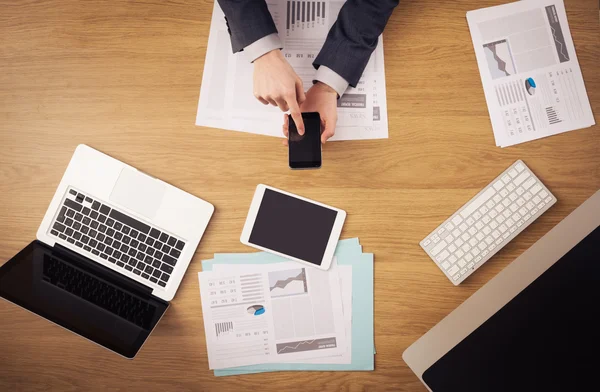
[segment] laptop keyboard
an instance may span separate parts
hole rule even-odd
[[[90,253],[133,273],[150,282],[161,287],[165,287],[171,275],[185,245],[184,241],[155,228],[71,188],[57,216],[51,226],[50,234],[77,246],[85,252]]]
[[[53,257],[45,257],[43,267],[43,276],[45,281],[72,294],[96,305],[133,323],[145,329],[149,329],[156,307],[145,301],[111,285],[92,275],[78,269]]]

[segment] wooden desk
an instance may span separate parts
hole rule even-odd
[[[0,390],[84,389],[115,390],[287,391],[301,384],[308,390],[354,391],[371,390],[421,391],[425,389],[400,358],[403,350],[489,280],[600,187],[600,125],[505,149],[496,148],[464,13],[500,1],[463,1],[404,0],[394,14],[384,35],[390,128],[389,140],[328,143],[324,149],[324,168],[313,171],[292,171],[287,168],[287,150],[274,138],[194,126],[212,7],[210,0],[139,1],[111,0],[1,1],[0,10],[0,260],[6,261],[32,240],[77,143],[87,144],[212,202],[217,209],[169,312],[134,361],[127,361],[11,304],[0,302]],[[366,251],[375,253],[375,301],[376,371],[367,373],[281,373],[215,378],[208,368],[197,275],[201,261],[216,252],[251,252],[238,240],[255,186],[261,181],[344,209],[349,213],[342,237],[359,237]],[[417,244],[421,239],[517,158],[523,159],[559,199],[558,203],[462,285],[453,287]],[[600,113],[600,31],[596,0],[567,1],[568,18],[594,113]]]

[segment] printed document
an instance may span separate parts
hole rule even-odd
[[[331,364],[352,364],[351,340],[352,332],[352,265],[338,265],[337,268],[329,268],[332,274],[337,269],[339,275],[341,296],[342,300],[342,306],[344,321],[344,325],[346,340],[346,351],[341,355],[299,360],[289,362],[298,363]],[[214,264],[212,271],[217,272],[242,272],[255,271],[258,269],[264,268],[264,264]],[[292,269],[296,264],[291,262],[287,263]]]
[[[197,125],[282,137],[283,113],[276,107],[263,105],[253,96],[253,66],[243,51],[233,55],[224,15],[217,2],[215,2],[212,18],[196,121]],[[325,41],[328,32],[345,1],[317,1],[267,0],[267,4],[275,23],[284,46],[283,54],[302,80],[306,92],[312,85],[316,71],[312,64]],[[387,138],[388,130],[384,64],[382,40],[380,36],[379,42],[356,88],[350,87],[338,101],[338,119],[335,136],[330,140],[370,139]]]
[[[218,272],[208,271],[199,273],[201,298],[210,370],[265,363],[290,362],[303,359],[343,355],[347,347],[344,325],[342,302],[337,266],[332,266],[333,270],[323,271],[293,263],[264,264],[253,272],[248,270]]]
[[[569,28],[563,0],[527,0],[468,12],[467,17],[497,146],[504,147],[594,125],[594,120]]]

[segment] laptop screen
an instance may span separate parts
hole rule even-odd
[[[66,252],[59,252],[35,240],[0,268],[0,296],[55,323],[126,357],[133,358],[167,309],[169,305],[132,286],[130,287],[113,272],[91,262],[71,256]]]
[[[600,227],[598,227],[489,319],[423,373],[423,379],[433,392],[452,391],[576,391],[589,390],[590,385],[597,385],[600,347],[600,326],[598,322],[600,314]]]

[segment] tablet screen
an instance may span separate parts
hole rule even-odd
[[[337,211],[277,192],[266,188],[249,239],[250,243],[287,255],[318,265],[321,264],[337,215]]]

